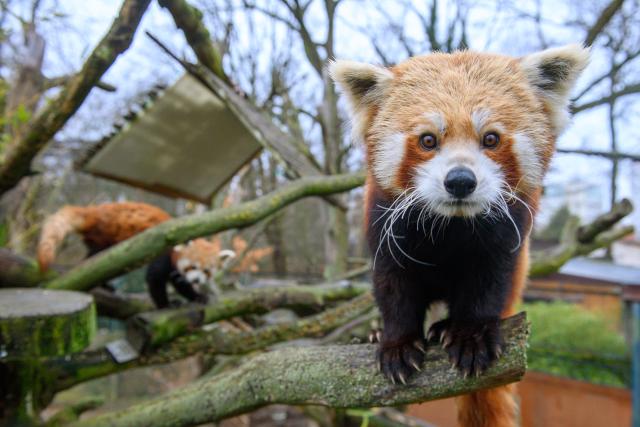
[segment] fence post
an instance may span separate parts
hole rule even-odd
[[[632,351],[633,351],[632,358],[632,391],[633,427],[640,427],[640,301],[634,300],[631,305],[632,317],[632,338],[633,342]]]

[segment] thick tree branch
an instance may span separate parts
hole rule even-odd
[[[524,375],[526,367],[526,344],[528,333],[528,326],[524,313],[503,321],[501,328],[505,343],[503,355],[483,376],[465,379],[459,372],[452,370],[446,353],[437,345],[429,346],[423,370],[414,377],[407,386],[391,384],[376,370],[375,345],[361,345],[289,348],[259,355],[234,370],[200,381],[157,399],[76,423],[76,427],[124,426],[131,427],[152,425],[156,427],[197,425],[218,420],[274,403],[298,405],[305,404],[329,406],[339,408],[394,406],[442,398],[517,381]]]
[[[68,83],[75,75],[65,75],[52,78],[45,78],[43,84],[43,89],[47,90],[56,87],[62,86]],[[96,87],[105,91],[110,92],[114,92],[118,89],[116,87],[108,83],[102,81],[98,81],[95,86]]]
[[[99,81],[102,76],[113,63],[119,55],[129,47],[142,17],[148,6],[150,0],[125,0],[117,16],[108,32],[98,44],[84,64],[80,72],[75,75],[64,87],[58,96],[50,102],[25,126],[22,137],[12,143],[3,157],[0,164],[0,195],[14,187],[22,177],[30,173],[31,160],[62,127],[81,105],[91,90]]]
[[[604,214],[600,215],[590,223],[578,228],[576,235],[577,237],[577,241],[583,244],[588,244],[593,242],[599,234],[608,230],[622,219],[633,211],[633,206],[630,200],[624,199],[614,205],[610,211]]]
[[[203,351],[210,355],[239,355],[265,348],[283,341],[305,338],[320,337],[366,312],[373,307],[373,296],[368,292],[336,307],[298,321],[288,322],[264,327],[247,332],[223,331],[219,328],[208,330],[200,330],[178,338],[172,342],[162,346],[129,362],[123,363],[116,363],[105,348],[86,352],[59,359],[48,360],[46,373],[51,377],[52,391],[57,392],[86,381],[136,367],[167,363],[185,358]]]
[[[584,45],[588,46],[592,45],[596,38],[600,35],[611,20],[617,11],[623,6],[624,0],[612,0],[603,10],[594,24],[588,29],[587,34],[584,41]]]
[[[229,80],[224,71],[222,63],[222,55],[213,43],[209,32],[202,21],[202,15],[201,11],[190,5],[184,0],[158,0],[159,5],[167,9],[171,13],[178,28],[182,30],[186,38],[188,43],[194,51],[200,63],[214,73],[217,76],[229,84]]]
[[[0,288],[13,287],[33,287],[46,280],[49,280],[56,276],[56,273],[52,271],[45,273],[41,272],[35,260],[23,257],[5,248],[0,248]]]
[[[576,221],[569,221],[565,227],[560,243],[555,248],[531,254],[532,259],[529,273],[531,277],[538,277],[557,272],[563,265],[571,259],[578,256],[585,256],[597,249],[607,247],[616,241],[635,232],[633,226],[624,226],[617,228],[611,228],[632,211],[631,203],[626,199],[613,206],[610,212],[601,215],[590,223],[579,227]]]
[[[46,286],[53,289],[87,290],[98,284],[115,277],[126,271],[139,266],[162,253],[171,247],[195,238],[234,228],[242,228],[253,224],[269,216],[286,206],[304,197],[328,195],[350,190],[363,184],[365,175],[361,173],[354,173],[325,177],[316,177],[302,178],[287,184],[275,191],[259,198],[236,206],[214,210],[200,215],[190,215],[168,221],[150,229],[91,258],[64,275],[52,281]]]
[[[96,306],[98,314],[102,316],[125,320],[139,313],[150,311],[156,309],[153,303],[147,296],[146,298],[137,296],[129,295],[111,290],[104,287],[98,287],[91,290]]]
[[[139,314],[129,322],[128,340],[137,348],[152,348],[168,342],[181,335],[194,330],[203,325],[221,320],[252,313],[264,313],[277,308],[289,308],[304,312],[321,310],[328,302],[355,297],[371,288],[368,284],[351,284],[347,285],[295,286],[266,287],[229,293],[222,296],[214,302],[205,306],[190,307],[168,310],[153,311]]]

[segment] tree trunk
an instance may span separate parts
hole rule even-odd
[[[325,69],[322,75],[324,86],[323,102],[320,111],[320,119],[322,128],[325,157],[325,173],[330,174],[340,173],[343,165],[342,156],[343,145],[342,140],[341,122],[339,117],[337,105],[338,97],[333,82]],[[328,228],[325,234],[325,278],[330,280],[346,272],[347,266],[349,235],[349,230],[346,210],[340,207],[330,206]]]

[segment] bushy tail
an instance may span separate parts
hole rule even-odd
[[[519,425],[518,421],[517,406],[514,398],[515,390],[515,385],[508,385],[490,389],[483,390],[458,397],[456,401],[458,408],[458,422],[460,427],[515,427]]]
[[[41,271],[46,271],[49,267],[55,258],[57,249],[61,244],[66,236],[71,232],[76,232],[84,225],[86,216],[85,212],[85,208],[78,206],[65,206],[46,219],[43,225],[37,249],[37,259]]]

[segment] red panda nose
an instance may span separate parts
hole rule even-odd
[[[456,167],[449,171],[444,180],[444,184],[446,191],[456,198],[461,199],[473,193],[477,185],[477,181],[473,172],[468,167]]]

